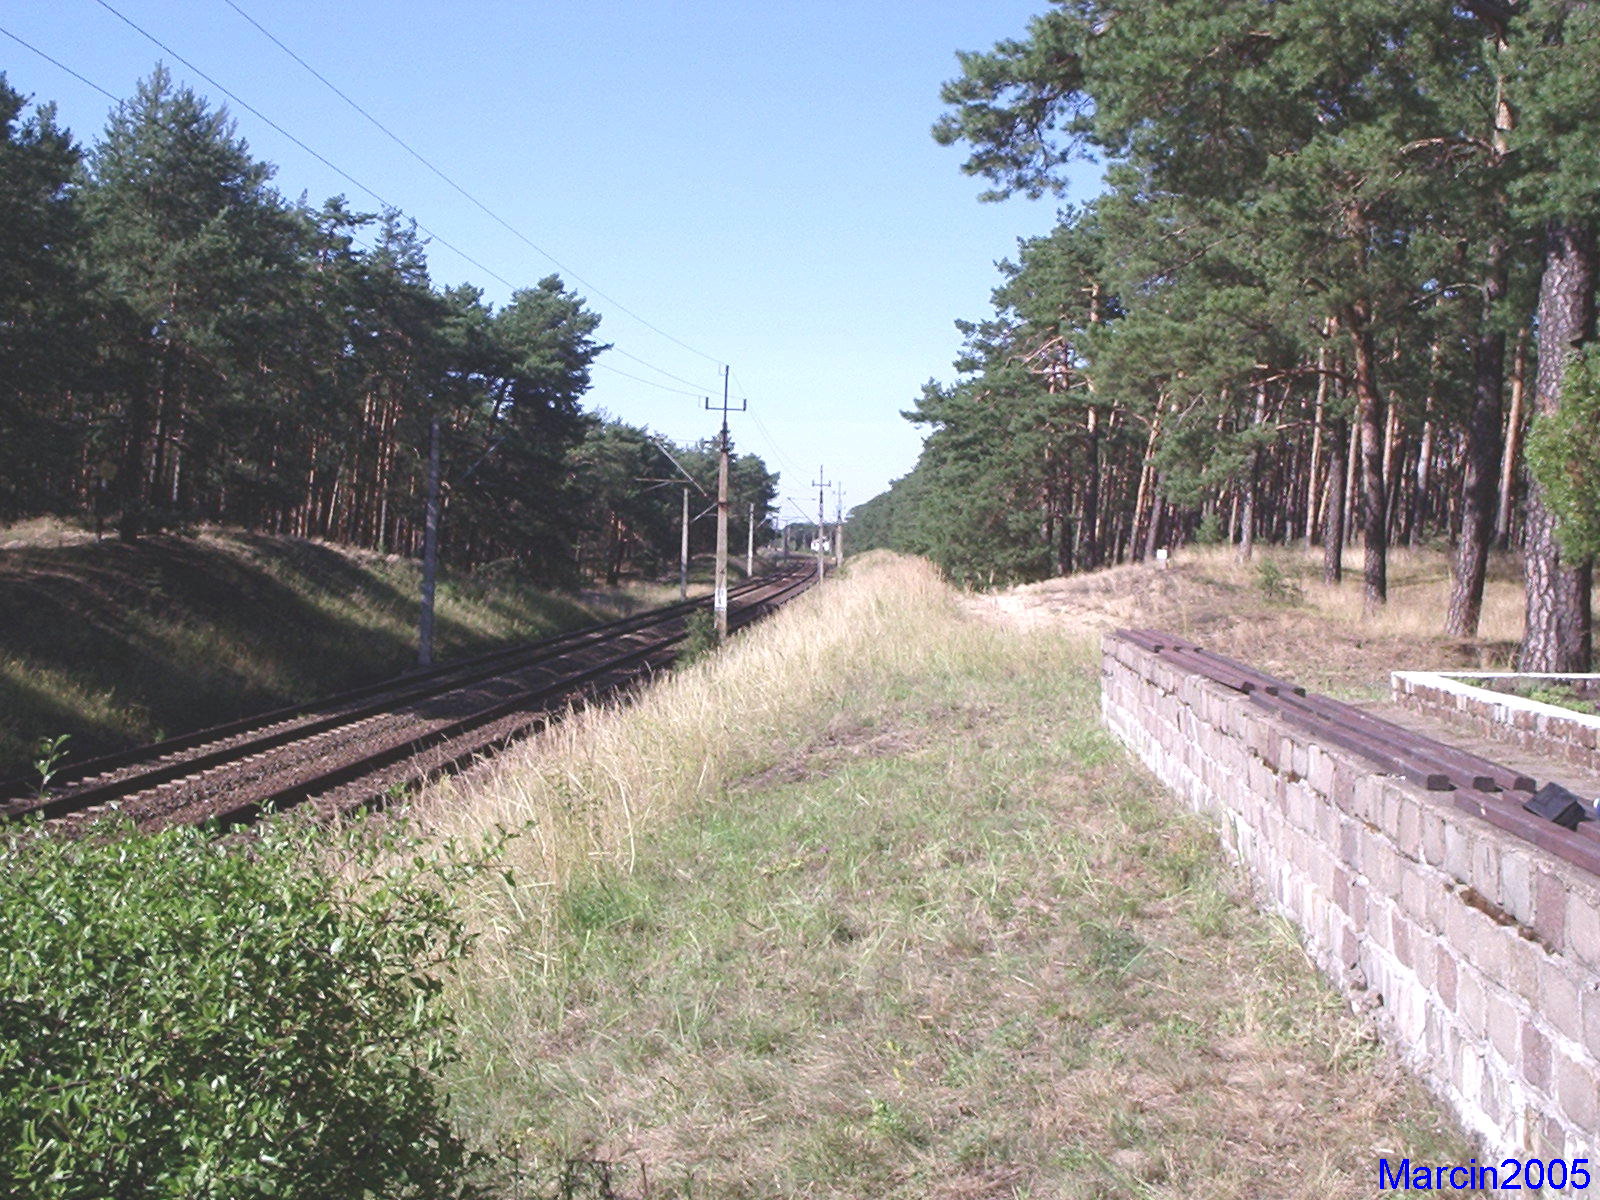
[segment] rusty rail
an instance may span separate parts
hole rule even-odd
[[[374,684],[303,705],[282,709],[79,764],[68,779],[41,795],[0,796],[0,822],[30,818],[49,820],[95,812],[107,806],[155,795],[163,787],[315,742],[317,738],[346,736],[364,721],[381,719],[430,702],[453,703],[476,688],[481,697],[472,711],[449,718],[437,716],[414,736],[396,741],[392,735],[372,753],[339,752],[327,769],[294,771],[292,782],[232,801],[223,796],[180,804],[158,822],[164,824],[214,819],[232,825],[355,785],[364,777],[435,751],[434,758],[413,782],[441,775],[481,758],[492,745],[542,727],[562,713],[671,663],[688,631],[688,615],[710,604],[704,597]],[[730,590],[730,627],[746,626],[806,589],[816,580],[813,567],[750,580]],[[381,788],[342,807],[381,802]],[[471,735],[491,725],[498,728],[486,741]]]

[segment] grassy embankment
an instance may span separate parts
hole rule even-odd
[[[134,545],[103,541],[43,522],[0,532],[0,777],[23,772],[39,739],[68,733],[70,758],[87,757],[395,674],[414,662],[418,571],[415,561],[310,542],[212,531],[195,537],[153,537]],[[648,586],[615,593],[566,594],[532,587],[504,572],[441,582],[437,601],[437,654],[444,660],[515,639],[535,638],[676,598],[676,588]]]
[[[479,1139],[517,1148],[521,1195],[607,1195],[605,1162],[617,1195],[855,1197],[1319,1197],[1369,1192],[1378,1153],[1463,1162],[1471,1152],[1429,1099],[1307,964],[1288,925],[1259,914],[1207,828],[1189,817],[1099,728],[1095,647],[1081,632],[1019,631],[972,619],[923,563],[874,557],[706,662],[675,674],[627,710],[587,712],[500,760],[490,777],[452,782],[423,816],[436,833],[475,837],[511,825],[513,880],[470,897],[469,917],[484,934],[468,974],[455,983],[468,1055],[452,1080],[461,1117]]]

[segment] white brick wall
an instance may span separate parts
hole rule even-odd
[[[1320,744],[1220,684],[1179,670],[1129,642],[1110,635],[1104,642],[1102,708],[1105,723],[1163,781],[1192,807],[1216,820],[1223,842],[1249,868],[1269,906],[1298,924],[1314,962],[1358,1005],[1373,1012],[1381,1032],[1492,1153],[1534,1153],[1549,1157],[1593,1156],[1600,1131],[1600,879],[1469,815],[1401,780],[1380,776],[1362,759]]]

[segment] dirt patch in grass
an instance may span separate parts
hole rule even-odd
[[[495,948],[464,987],[471,1053],[456,1082],[462,1115],[514,1160],[527,1196],[555,1195],[572,1162],[608,1162],[614,1196],[1009,1197],[1319,1197],[1368,1193],[1379,1153],[1464,1162],[1472,1152],[1434,1102],[1310,966],[1288,924],[1260,913],[1208,827],[1191,818],[1098,726],[1098,674],[1081,638],[990,627],[937,607],[917,610],[916,649],[892,637],[898,583],[866,573],[838,590],[864,589],[885,618],[871,654],[819,631],[844,628],[828,598],[747,636],[754,654],[766,636],[812,647],[817,657],[795,667],[805,705],[766,717],[736,690],[749,667],[737,648],[704,676],[726,682],[721,702],[764,724],[767,761],[717,777],[633,836],[627,853],[595,846],[541,910],[531,890],[509,890],[481,914]],[[655,722],[650,701],[611,720]],[[800,679],[829,679],[825,694],[804,692]],[[536,819],[528,845],[556,826]],[[711,704],[689,689],[672,703]]]
[[[913,728],[883,728],[875,722],[853,715],[833,717],[815,740],[787,752],[782,760],[739,782],[741,787],[760,791],[786,784],[799,783],[837,769],[842,763],[865,758],[890,757],[916,749],[928,742],[927,730]]]

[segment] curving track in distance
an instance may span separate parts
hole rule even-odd
[[[211,820],[233,825],[304,803],[328,813],[375,805],[439,776],[468,766],[511,739],[541,729],[571,707],[588,703],[671,664],[688,632],[690,614],[709,607],[709,599],[682,602],[588,628],[447,664],[67,767],[38,795],[24,779],[0,784],[0,822],[35,818],[73,829],[116,808],[144,829]],[[808,563],[729,588],[729,629],[742,628],[810,587],[816,580],[816,568]]]

